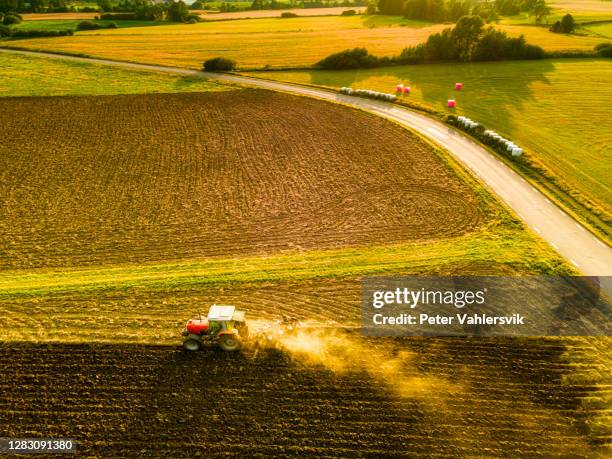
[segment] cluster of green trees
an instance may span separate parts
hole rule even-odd
[[[0,0],[0,13],[18,12],[20,13],[41,12],[64,12],[69,11],[72,7],[67,6],[65,0]]]
[[[608,58],[612,57],[612,43],[611,43],[605,42],[607,43],[602,43],[597,45],[594,49],[597,54],[598,55],[602,57],[608,57]]]
[[[455,21],[461,17],[470,13],[471,6],[471,2],[467,0],[379,0],[378,9],[381,14],[396,15],[402,15],[407,18],[419,20],[425,20],[438,22],[449,21]]]
[[[504,32],[491,27],[485,28],[485,24],[481,16],[463,16],[453,28],[448,28],[439,33],[433,34],[422,44],[404,49],[399,58],[402,62],[411,63],[417,63],[447,61],[456,61],[461,62],[524,59],[540,59],[545,57],[545,52],[541,47],[528,44],[523,36],[516,38],[511,38]]]
[[[442,32],[431,35],[425,43],[404,49],[398,57],[378,57],[371,54],[364,48],[357,48],[333,54],[320,61],[316,66],[323,69],[344,69],[367,68],[398,64],[413,64],[448,61],[458,62],[506,60],[525,59],[540,59],[546,57],[544,50],[538,46],[528,44],[523,36],[516,38],[508,37],[505,32],[497,30],[492,27],[486,27],[483,18],[473,15],[460,18],[454,28],[446,28]]]
[[[534,17],[537,24],[544,22],[551,12],[551,9],[545,0],[496,0],[493,2],[482,2],[477,4],[472,11],[473,14],[477,14],[483,17],[491,16],[496,17],[499,15],[506,16],[512,16],[527,12],[530,17]]]
[[[566,14],[560,21],[556,21],[550,28],[550,31],[556,33],[571,33],[575,31],[576,25],[574,18],[571,14]]]
[[[11,13],[5,14],[1,12],[0,13],[0,24],[7,26],[18,24],[22,22],[22,17],[20,14],[16,13]]]
[[[500,0],[476,2],[469,0],[378,0],[377,10],[380,14],[393,15],[401,15],[410,19],[425,20],[437,22],[451,21],[455,22],[461,17],[471,14],[480,16],[488,22],[496,21],[500,15],[510,16],[529,11],[530,16],[534,17],[537,24],[544,21],[551,11],[545,0]],[[376,9],[368,7],[368,13],[374,13]]]
[[[124,0],[114,3],[109,0],[98,0],[98,7],[102,13],[101,19],[120,20],[136,20],[159,21],[166,20],[172,22],[197,22],[201,19],[199,16],[190,12],[188,7],[183,0],[168,0],[163,3],[154,3],[150,0]]]

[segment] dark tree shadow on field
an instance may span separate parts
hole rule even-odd
[[[202,83],[209,83],[210,81],[201,77],[195,76],[181,76],[175,80],[174,87],[179,90],[192,89],[197,89],[198,87],[202,87]],[[203,93],[205,90],[205,88],[202,88]]]

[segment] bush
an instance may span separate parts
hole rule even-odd
[[[231,71],[235,70],[236,66],[236,62],[230,59],[222,57],[218,57],[209,59],[204,62],[204,71]]]
[[[298,17],[298,15],[294,13],[290,12],[282,12],[280,16],[282,18],[293,18]]]
[[[167,8],[166,17],[167,21],[172,22],[185,22],[189,13],[187,5],[181,0],[177,1],[172,1]]]
[[[351,9],[352,10],[346,10],[341,13],[341,16],[353,16],[357,14],[356,11]]]
[[[604,57],[612,57],[612,43],[602,43],[600,44],[599,44],[594,48],[598,55]]]
[[[8,14],[4,17],[3,22],[3,24],[7,26],[21,23],[21,18],[16,15],[12,14]]]
[[[96,30],[106,28],[110,29],[114,29],[118,28],[117,24],[113,22],[106,24],[102,24],[98,22],[90,21],[81,21],[77,26],[77,30]]]
[[[185,21],[189,23],[193,23],[202,22],[203,20],[199,15],[194,13],[190,13],[185,17]]]
[[[103,28],[102,24],[91,21],[81,21],[77,26],[77,30],[95,30]]]
[[[317,63],[316,67],[323,69],[345,69],[372,68],[381,65],[381,59],[371,54],[364,48],[353,48],[355,49],[346,50],[330,55]]]
[[[81,8],[79,11],[82,12],[90,13],[94,13],[99,11],[98,8],[86,6],[86,7]]]
[[[0,37],[7,37],[11,35],[11,29],[7,26],[0,24]]]
[[[100,15],[100,19],[105,20],[138,20],[136,13],[104,13]]]

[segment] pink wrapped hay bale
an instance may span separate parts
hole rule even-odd
[[[404,85],[402,84],[398,84],[396,87],[396,92],[398,93],[402,93],[404,90]]]
[[[406,94],[410,94],[411,90],[412,89],[408,86],[405,86],[403,89],[403,93]]]
[[[449,99],[447,103],[448,108],[456,108],[456,101],[451,99]]]
[[[463,85],[463,83],[458,83],[460,82],[456,83],[455,84],[455,90],[459,91],[460,90],[462,89]]]

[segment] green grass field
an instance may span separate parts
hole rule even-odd
[[[226,90],[231,87],[198,78],[182,77],[162,73],[130,70],[92,64],[1,53],[0,58],[0,96],[49,96],[72,95],[101,95],[147,93],[164,93],[194,91],[219,91]]]
[[[396,84],[401,82],[411,85],[413,92],[406,100],[424,103],[445,112],[447,99],[454,98],[458,101],[457,113],[467,115],[513,140],[533,154],[573,189],[587,198],[606,214],[612,205],[612,179],[608,169],[612,155],[609,147],[612,143],[612,120],[609,115],[612,93],[609,83],[612,79],[612,62],[608,60],[584,60],[555,60],[467,64],[449,64],[418,66],[407,66],[355,71],[325,71],[257,72],[255,76],[298,83],[332,87],[346,86],[392,92]],[[464,82],[464,91],[454,91],[454,82]]]
[[[612,22],[601,23],[591,24],[584,27],[584,31],[585,30],[594,35],[600,37],[605,40],[612,40]]]
[[[236,60],[240,69],[284,68],[309,67],[328,55],[341,50],[358,46],[378,55],[398,55],[405,47],[425,41],[430,34],[440,31],[448,25],[417,22],[391,16],[374,16],[361,15],[353,17],[304,17],[289,19],[271,18],[210,22],[195,24],[165,25],[161,27],[134,27],[115,30],[106,30],[79,32],[72,37],[19,40],[18,46],[31,49],[77,53],[115,59],[194,68],[200,68],[204,60],[217,56],[224,56]],[[589,50],[602,41],[599,37],[556,34],[549,32],[546,28],[529,25],[502,25],[497,26],[512,36],[525,35],[528,41],[552,51],[576,49]],[[18,42],[6,41],[2,43],[14,44]]]

